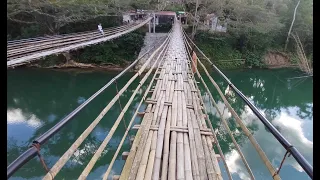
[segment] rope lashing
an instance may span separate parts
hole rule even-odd
[[[272,177],[274,177],[274,176],[279,174],[279,173],[286,158],[286,157],[290,157],[291,155],[290,148],[294,147],[293,146],[289,146],[286,150],[286,152],[281,162],[279,167],[275,173]]]
[[[40,150],[41,146],[40,143],[39,143],[35,141],[34,141],[30,147],[35,147],[37,151],[37,156],[38,156],[40,161],[42,165],[48,174],[49,173],[52,177],[53,180],[53,176],[52,176],[50,171],[45,162],[42,156],[41,155]]]

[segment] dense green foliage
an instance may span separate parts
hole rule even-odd
[[[141,29],[125,35],[116,39],[99,44],[70,52],[71,56],[71,59],[75,61],[75,62],[86,63],[101,65],[115,64],[118,65],[125,65],[130,62],[136,59],[138,55],[143,44],[143,40],[145,35],[145,29]],[[52,66],[65,63],[66,61],[64,56],[61,54],[57,56],[53,55],[46,57],[46,59],[38,62],[39,65],[45,67]]]
[[[83,63],[90,63],[103,64],[108,63],[119,64],[123,64],[127,61],[133,61],[138,55],[143,44],[143,40],[144,38],[145,32],[140,30],[141,31],[136,31],[109,42],[105,42],[105,43],[89,47],[83,49],[78,52],[72,53],[76,60]]]
[[[96,29],[97,23],[102,23],[103,27],[117,26],[122,22],[121,18],[113,15],[119,15],[124,11],[131,9],[147,9],[170,10],[175,11],[184,10],[194,15],[197,5],[197,17],[201,26],[205,22],[207,14],[213,13],[218,17],[219,21],[227,25],[227,33],[211,33],[204,31],[198,31],[195,40],[200,47],[213,60],[225,67],[241,67],[244,65],[238,61],[220,61],[222,60],[245,59],[245,66],[254,67],[264,67],[263,58],[267,51],[283,51],[286,43],[287,35],[289,38],[289,42],[285,53],[291,57],[292,62],[297,62],[298,58],[296,44],[291,35],[294,34],[298,36],[301,41],[306,56],[312,64],[313,60],[313,0],[250,0],[243,1],[233,0],[198,0],[198,7],[196,0],[186,1],[182,3],[177,3],[161,0],[119,0],[115,1],[105,0],[97,0],[91,1],[85,0],[63,1],[33,0],[8,0],[7,4],[7,39],[16,39],[47,35],[76,32]],[[129,60],[137,55],[137,51],[141,48],[142,34],[133,34],[120,38],[114,41],[94,46],[72,53],[73,57],[81,62],[108,63],[121,63]],[[166,32],[171,28],[170,24],[157,26],[157,32]],[[293,23],[291,34],[287,33]],[[188,24],[192,25],[192,21],[189,16]],[[294,10],[297,5],[296,15]],[[91,52],[95,57],[89,55]]]
[[[168,33],[172,27],[172,24],[170,23],[164,23],[166,24],[162,24],[156,25],[156,33]]]
[[[97,29],[97,24],[101,23],[103,28],[114,27],[122,24],[122,16],[119,11],[114,11],[125,2],[120,1],[115,4],[111,2],[95,1],[87,1],[77,0],[72,3],[64,2],[54,2],[43,0],[37,0],[30,2],[24,0],[20,1],[12,0],[8,0],[7,29],[7,40],[36,37],[48,35],[72,33],[87,31],[91,31]],[[83,63],[102,64],[117,64],[121,65],[136,58],[143,44],[143,41],[146,30],[147,29],[141,28],[139,30],[123,36],[112,41],[88,47],[70,52],[72,60]],[[67,62],[65,58],[62,54],[57,56],[54,55],[46,57],[45,61],[40,61],[37,63],[41,66],[51,66]]]
[[[265,0],[251,1],[223,0],[213,0],[207,1],[203,0],[199,0],[197,16],[199,19],[199,24],[203,25],[207,14],[213,13],[218,16],[219,22],[227,22],[227,34],[219,33],[211,34],[207,32],[198,32],[195,38],[198,44],[210,57],[216,61],[223,60],[228,60],[240,58],[246,59],[246,65],[260,67],[264,65],[262,59],[267,51],[283,51],[285,46],[289,30],[293,20],[294,10],[297,5],[299,0],[290,1],[288,0]],[[293,39],[291,35],[296,34],[300,39],[308,59],[312,61],[313,53],[313,2],[309,0],[300,1],[295,18],[289,40],[288,47],[285,53],[293,59],[297,57],[296,43]],[[187,10],[193,14],[196,7],[196,1],[189,1],[185,5]]]
[[[87,31],[91,31],[97,29],[97,24],[101,23],[103,26],[103,28],[106,28],[120,25],[122,21],[122,17],[120,16],[102,16],[98,17],[81,21],[73,22],[67,24],[61,27],[57,30],[55,34],[62,34],[80,32]],[[38,24],[27,25],[8,20],[7,23],[7,40],[13,40],[27,38],[42,36],[46,35],[50,35],[52,34],[49,29],[45,26]]]

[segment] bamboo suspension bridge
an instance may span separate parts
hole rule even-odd
[[[78,33],[45,37],[27,39],[23,40],[9,41],[7,44],[7,67],[13,67],[17,66],[22,65],[31,61],[51,55],[66,52],[80,48],[100,43],[114,39],[131,32],[141,27],[150,21],[152,19],[151,17],[146,19],[140,23],[134,23],[113,28],[109,28],[104,30],[104,35],[97,31],[93,31]]]
[[[13,173],[34,157],[38,155],[47,172],[42,179],[54,179],[59,172],[78,148],[110,109],[119,101],[121,112],[107,135],[96,151],[88,164],[84,168],[78,179],[86,179],[111,139],[119,124],[124,120],[124,116],[138,92],[142,90],[142,85],[148,85],[129,123],[125,124],[126,130],[111,161],[102,178],[103,179],[137,180],[144,179],[164,180],[168,179],[209,180],[223,179],[222,171],[226,172],[228,180],[232,178],[219,142],[219,135],[212,125],[198,87],[199,82],[203,85],[210,98],[210,102],[216,109],[222,124],[229,135],[251,179],[255,179],[254,174],[240,148],[210,91],[198,69],[198,64],[214,86],[228,109],[257,152],[270,173],[270,177],[274,179],[281,179],[279,174],[283,162],[288,155],[292,155],[311,178],[313,178],[313,168],[305,159],[256,108],[201,51],[184,32],[179,21],[176,20],[165,41],[144,54],[151,54],[144,64],[120,90],[117,84],[117,80],[138,62],[140,57],[87,100],[48,131],[34,141],[32,146],[7,167],[7,178],[11,177]],[[40,147],[76,115],[80,111],[103,91],[112,84],[116,84],[117,94],[51,168],[47,167],[40,152]],[[203,63],[197,56],[196,51],[208,61],[213,67],[226,81],[231,89],[238,94],[282,145],[287,151],[284,155],[281,165],[277,169],[270,161],[249,130],[231,106],[218,85],[208,72]],[[127,33],[142,26],[152,19],[149,18],[142,23],[115,28],[105,37],[92,37],[93,39],[85,40],[80,37],[95,32],[88,32],[78,36],[55,37],[32,40],[27,42],[21,41],[8,46],[12,59],[8,61],[7,65],[28,61],[33,58],[48,54],[48,51],[61,52],[63,48],[79,47],[105,41],[122,33]],[[137,130],[129,151],[122,154],[126,161],[119,175],[111,175],[111,170],[129,133],[129,131]],[[130,98],[123,107],[119,98],[134,81],[139,78],[139,82]],[[138,116],[142,117],[141,123],[133,125],[134,119]],[[56,44],[65,43],[65,45],[49,46],[53,39]],[[70,38],[71,45],[64,41],[63,38]],[[20,52],[16,49],[24,47],[25,43],[27,48]],[[145,110],[140,112],[142,104],[146,104]],[[45,44],[49,45],[48,49],[41,49]],[[219,161],[223,161],[223,165],[219,165]],[[28,45],[34,42],[35,46]],[[147,69],[148,65],[152,68]]]

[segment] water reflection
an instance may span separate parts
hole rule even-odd
[[[7,121],[8,133],[7,144],[7,165],[20,155],[23,151],[27,149],[30,142],[49,129],[61,119],[80,104],[112,78],[116,75],[115,74],[105,73],[79,74],[75,75],[69,72],[60,72],[36,70],[20,70],[8,72]],[[114,96],[116,93],[115,87],[111,86],[107,91],[94,100],[81,112],[61,131],[50,139],[42,148],[41,152],[44,157],[46,162],[49,167],[53,166],[55,163],[79,136],[98,115]],[[117,102],[114,107],[109,111],[93,131],[76,151],[58,175],[56,179],[62,179],[68,177],[68,179],[76,179],[81,173],[84,167],[89,161],[108,133],[120,111],[118,104]],[[124,130],[124,126],[121,122],[113,137],[99,159],[92,172],[94,177],[103,175],[122,137]],[[28,179],[37,179],[46,174],[37,158],[35,158],[13,175],[12,179],[21,179],[22,177]],[[126,103],[134,90],[133,88],[126,90],[121,98],[122,105]],[[131,75],[130,73],[117,82],[120,88],[126,84]],[[134,98],[132,106],[136,107],[145,88],[143,86],[143,90],[139,91],[137,97]],[[128,122],[134,111],[131,107],[125,115],[124,119]],[[122,166],[122,160],[117,160],[114,167]],[[129,141],[125,141],[124,148],[128,150],[129,145]],[[135,87],[139,83],[135,81],[131,87]],[[113,171],[118,173],[119,168]],[[103,170],[96,171],[102,167]],[[17,88],[22,85],[24,88]],[[138,117],[136,122],[140,122]],[[22,80],[21,77],[27,77]]]
[[[312,129],[313,123],[312,80],[306,80],[298,86],[293,87],[284,82],[286,77],[293,73],[286,74],[286,76],[280,77],[284,74],[284,70],[278,70],[279,78],[275,79],[270,77],[266,72],[250,73],[245,73],[241,72],[241,76],[235,72],[227,73],[233,83],[238,87],[281,133],[290,143],[294,145],[311,164],[313,164],[313,134]],[[226,85],[221,85],[231,105],[239,115],[242,120],[251,131],[265,153],[275,168],[279,167],[281,161],[286,151],[265,127],[246,104],[229,89]],[[240,144],[241,149],[257,179],[272,179],[268,171],[262,163],[259,156],[247,138],[239,127],[233,122],[235,122],[230,113],[214,88],[212,88],[212,93],[217,102],[218,108],[223,113],[223,117],[227,120],[236,140]],[[234,179],[250,179],[246,169],[239,155],[231,143],[226,133],[220,132],[225,130],[218,121],[219,116],[214,108],[210,104],[206,94],[204,93],[204,89],[201,89],[205,100],[205,104],[211,116],[212,121],[220,131],[218,139],[222,139],[220,143],[223,149],[230,170],[233,174]],[[279,175],[284,179],[310,179],[293,157],[288,157],[285,162]],[[215,73],[213,77],[219,77]]]
[[[51,127],[80,104],[112,78],[115,74],[101,73],[75,74],[67,72],[58,72],[36,70],[8,71],[7,120],[8,133],[7,144],[7,165],[28,148],[29,143]],[[312,163],[313,142],[312,87],[312,82],[307,80],[297,86],[288,87],[288,83],[284,83],[267,72],[263,71],[246,71],[244,72],[230,72],[226,74],[231,80],[243,93],[251,99],[254,103],[291,143],[295,145],[302,154]],[[42,152],[46,162],[51,167],[72,144],[116,94],[115,87],[110,87],[106,93],[101,94],[98,99],[93,101],[70,123],[59,133],[52,138],[46,145],[42,146]],[[77,178],[107,135],[116,119],[121,111],[117,102],[113,108],[107,113],[94,130],[77,150],[59,174],[56,179],[62,179],[67,177],[72,180]],[[285,152],[282,147],[265,128],[242,101],[232,91],[228,90],[226,84],[218,75],[214,75],[215,79],[225,92],[232,106],[249,128],[275,167],[278,167]],[[245,156],[257,179],[272,179],[268,171],[262,164],[258,155],[235,122],[214,88],[209,86],[221,112],[228,123]],[[219,121],[216,109],[209,104],[209,95],[205,93],[204,88],[200,86],[204,101],[214,126],[219,129],[218,138],[230,169],[235,179],[246,179],[248,175],[245,168],[233,146],[231,140]],[[89,175],[87,179],[101,179],[107,168],[125,131],[125,128],[122,121],[116,132]],[[45,173],[38,159],[36,158],[15,174],[12,179],[40,179]],[[286,179],[308,179],[291,156],[286,161],[281,171],[281,178]],[[145,90],[145,86],[134,99],[124,118],[128,124]],[[123,106],[127,103],[138,82],[134,82],[120,99]],[[120,173],[124,163],[119,155],[109,176]],[[132,75],[129,74],[121,79],[118,83],[120,88],[126,83]],[[296,76],[290,71],[279,72],[273,71],[278,73],[279,77]],[[127,151],[131,148],[127,139],[121,151]],[[137,117],[134,122],[138,124],[141,118]],[[130,130],[130,134],[136,133]],[[145,105],[139,109],[144,109]]]

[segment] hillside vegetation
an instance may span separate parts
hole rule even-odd
[[[181,10],[186,11],[194,16],[196,8],[198,23],[194,23],[190,16],[188,21],[191,26],[203,23],[207,14],[213,13],[219,17],[219,21],[226,22],[228,31],[224,33],[216,33],[200,30],[195,31],[195,40],[200,47],[213,61],[225,68],[234,68],[243,67],[243,63],[239,63],[238,59],[245,59],[245,67],[265,67],[264,57],[269,52],[281,53],[293,63],[300,64],[304,60],[313,65],[313,0],[307,0],[237,0],[187,0],[182,3],[173,3],[162,0],[119,0],[115,1],[107,0],[77,0],[67,1],[45,0],[7,0],[7,39],[10,40],[48,35],[77,32],[96,29],[97,23],[102,23],[104,28],[122,24],[122,12],[132,9],[151,9],[176,11]],[[71,54],[76,61],[88,63],[110,63],[121,64],[125,61],[134,60],[142,45],[145,29],[138,32],[131,33],[112,42],[108,42],[96,46],[85,48]],[[191,34],[192,27],[186,30]],[[131,44],[137,47],[125,46]]]

